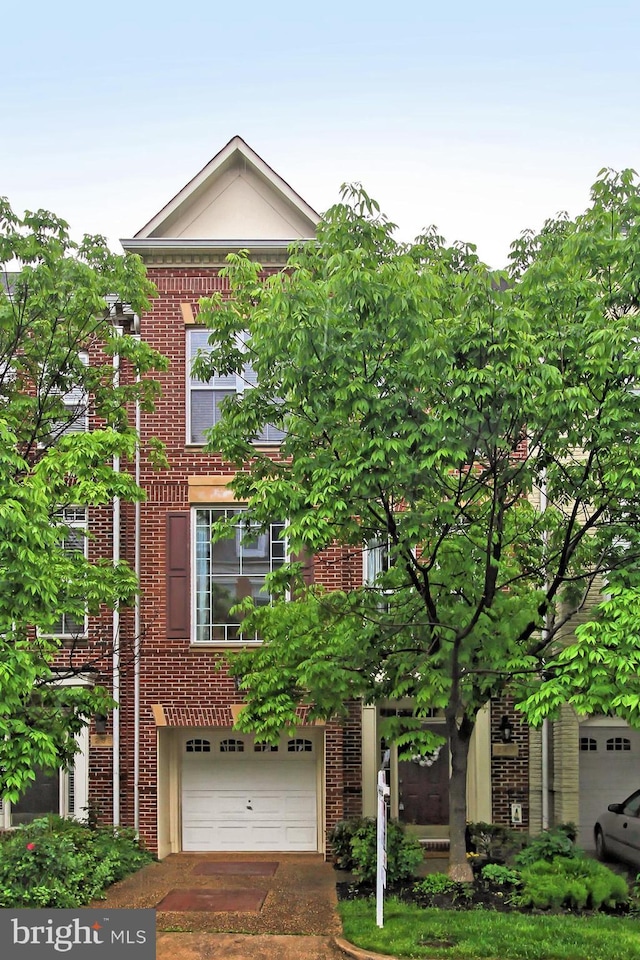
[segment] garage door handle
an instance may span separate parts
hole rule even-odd
[[[252,810],[253,809],[250,803],[246,805],[246,809],[248,810]]]
[[[628,825],[628,822],[626,822],[623,824],[623,828],[626,829]]]

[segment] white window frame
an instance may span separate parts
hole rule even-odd
[[[248,362],[241,373],[217,376],[208,381],[200,381],[192,376],[191,371],[193,362],[198,352],[207,348],[210,331],[202,327],[186,330],[186,444],[190,446],[203,446],[206,442],[204,435],[199,439],[193,439],[192,410],[192,394],[197,393],[212,393],[211,420],[204,429],[208,430],[217,423],[216,414],[219,405],[227,397],[240,396],[255,385],[256,380],[254,370]],[[284,436],[283,431],[267,423],[262,434],[253,441],[258,445],[276,446],[280,444]]]
[[[363,582],[365,586],[375,586],[377,578],[384,572],[386,572],[391,568],[390,557],[390,543],[388,535],[386,541],[382,538],[372,538],[365,543],[363,550]]]
[[[76,753],[71,767],[66,770],[60,767],[59,774],[59,789],[58,816],[82,821],[86,820],[89,800],[88,785],[88,755],[89,741],[88,728],[84,727],[75,737],[79,749]],[[0,800],[0,823],[3,829],[8,830],[16,829],[20,825],[12,823],[12,802]],[[61,681],[66,685],[72,685],[67,681]]]
[[[72,506],[62,509],[62,517],[65,525],[71,529],[82,531],[82,550],[84,557],[88,559],[88,507]],[[65,630],[67,614],[60,613],[62,630],[52,630],[42,635],[63,639],[69,639],[86,638],[88,633],[88,617],[85,611],[82,630],[76,631]],[[66,536],[63,540],[63,548],[66,543]]]
[[[87,432],[89,428],[89,396],[83,385],[78,385],[62,395],[61,399],[66,409],[74,414],[69,420],[61,421],[56,421],[55,438],[71,433]],[[87,351],[79,351],[78,358],[85,367],[89,367],[89,355]]]
[[[239,569],[218,574],[212,572],[210,556],[207,572],[199,573],[199,561],[206,563],[208,558],[198,557],[198,533],[203,527],[198,521],[199,515],[209,513],[209,527],[214,513],[228,516],[235,514],[241,515],[247,509],[239,505],[231,506],[218,503],[193,505],[191,520],[191,565],[192,577],[191,600],[192,644],[200,646],[204,645],[243,646],[262,643],[258,637],[244,635],[235,621],[217,623],[212,621],[211,588],[219,577],[221,584],[243,576],[242,560],[265,559],[271,573],[288,560],[288,540],[279,536],[280,532],[286,529],[285,523],[271,523],[269,531],[257,536],[257,546],[244,546],[242,542],[249,532],[240,521],[229,540],[234,540]],[[201,575],[206,578],[206,590],[199,591]],[[209,604],[199,604],[200,595],[209,598]],[[266,603],[271,601],[271,596],[261,591]],[[208,616],[207,622],[202,622],[203,613]],[[253,574],[255,579],[263,579],[262,575]],[[274,556],[274,547],[277,543],[278,548]]]

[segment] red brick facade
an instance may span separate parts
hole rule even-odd
[[[142,837],[151,848],[156,850],[158,813],[157,785],[158,771],[156,719],[151,706],[161,705],[167,727],[231,727],[233,720],[230,707],[243,701],[223,664],[223,650],[192,645],[190,634],[177,639],[167,639],[166,559],[167,555],[167,515],[190,510],[188,477],[232,477],[229,469],[218,457],[186,443],[186,329],[181,305],[189,302],[195,315],[199,298],[226,289],[226,282],[218,276],[218,267],[201,269],[151,268],[148,274],[157,286],[159,294],[149,314],[141,318],[141,337],[170,360],[169,371],[161,376],[162,395],[154,412],[141,414],[141,449],[156,437],[164,442],[170,469],[154,470],[143,457],[140,481],[147,497],[140,508],[141,591],[139,825]],[[329,723],[325,735],[325,831],[344,816],[361,814],[361,759],[360,704],[351,704],[345,723]],[[132,655],[134,624],[130,610],[121,617],[120,776],[120,821],[127,826],[134,824],[134,665]],[[89,798],[101,819],[112,819],[113,753],[110,745],[101,746],[94,737],[90,753]],[[327,551],[313,563],[313,578],[331,588],[343,587],[362,576],[362,556],[337,549]],[[96,555],[111,556],[113,541],[111,512],[94,510],[89,523],[95,534],[92,549]],[[135,532],[133,505],[122,505],[120,545],[121,555],[133,565]],[[110,615],[92,628],[107,636],[111,627]],[[110,686],[108,671],[99,680]],[[108,734],[113,733],[113,717],[109,718]]]
[[[513,824],[517,828],[528,830],[529,824],[529,727],[523,722],[522,715],[514,710],[512,699],[505,696],[491,702],[491,742],[493,747],[491,765],[492,802],[493,822],[503,824],[511,824],[512,818],[512,804],[520,804],[522,809],[522,824]],[[502,724],[504,716],[508,718],[512,731],[510,743],[503,746],[510,748],[507,755],[499,755],[500,748],[503,744]]]

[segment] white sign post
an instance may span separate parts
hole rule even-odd
[[[377,860],[376,883],[376,921],[378,927],[383,928],[383,914],[384,892],[386,885],[387,861],[387,801],[390,791],[386,783],[385,770],[380,770],[378,774],[377,793]]]

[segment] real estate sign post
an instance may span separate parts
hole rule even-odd
[[[383,913],[384,891],[386,884],[387,858],[387,801],[390,791],[387,785],[384,769],[378,771],[377,795],[378,799],[377,810],[377,860],[376,883],[376,921],[378,927],[383,927]]]

